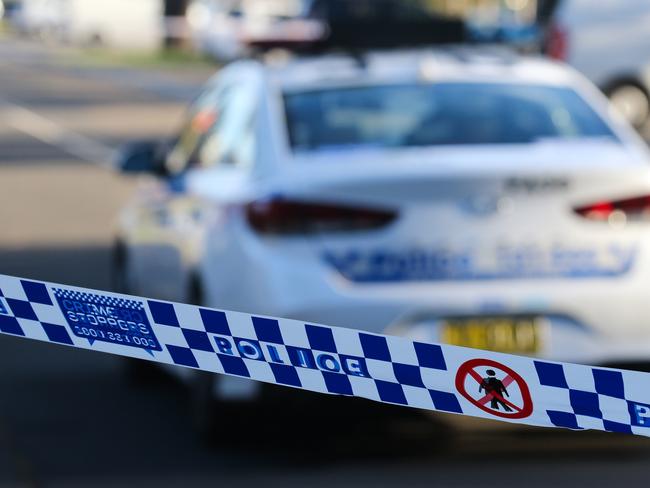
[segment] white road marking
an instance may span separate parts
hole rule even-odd
[[[73,156],[108,169],[114,168],[115,150],[107,145],[65,127],[29,109],[12,103],[0,100],[0,110],[3,115],[4,122],[11,127],[45,143],[56,147]]]

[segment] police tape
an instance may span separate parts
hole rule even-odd
[[[155,300],[0,275],[0,333],[64,345],[240,377],[323,393],[361,397],[391,404],[537,426],[600,430],[650,436],[650,374],[645,373],[556,362],[454,346],[417,342],[408,339],[341,328]]]

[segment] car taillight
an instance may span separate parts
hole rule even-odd
[[[251,227],[259,233],[268,234],[307,234],[323,232],[337,232],[370,230],[382,228],[392,222],[397,217],[396,213],[390,210],[324,203],[294,201],[277,198],[252,202],[246,206],[246,216]]]
[[[613,201],[602,201],[587,205],[575,208],[574,211],[581,216],[591,220],[602,221],[606,221],[617,216],[631,220],[638,220],[645,219],[650,220],[650,196],[637,197]]]
[[[565,61],[568,59],[569,37],[565,28],[557,23],[552,23],[548,28],[545,44],[545,52],[547,56],[561,61]]]

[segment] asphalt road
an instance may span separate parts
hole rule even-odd
[[[650,459],[650,440],[619,435],[535,429],[516,430],[482,421],[458,422],[453,417],[437,417],[452,424],[444,429],[430,418],[397,418],[396,411],[366,402],[341,399],[329,408],[330,403],[304,408],[295,405],[286,413],[266,409],[223,413],[224,429],[215,445],[207,448],[192,434],[186,391],[171,381],[160,377],[145,386],[132,386],[123,378],[119,359],[81,351],[69,350],[2,336],[0,340],[0,486],[163,486],[268,485],[301,486],[351,485],[476,486],[608,486],[616,484],[645,485]],[[115,147],[131,138],[165,136],[178,124],[186,101],[209,72],[102,68],[63,62],[49,51],[37,46],[0,38],[0,272],[99,288],[109,286],[109,251],[114,217],[134,185],[103,167]]]

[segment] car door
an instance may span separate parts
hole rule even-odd
[[[256,87],[245,75],[225,76],[207,88],[190,108],[185,122],[166,159],[169,175],[150,184],[141,206],[139,228],[146,241],[138,246],[133,259],[138,290],[145,295],[171,300],[193,301],[193,282],[196,263],[200,259],[206,226],[221,211],[220,196],[229,191],[247,174],[254,157],[254,125],[252,121],[255,111]]]

